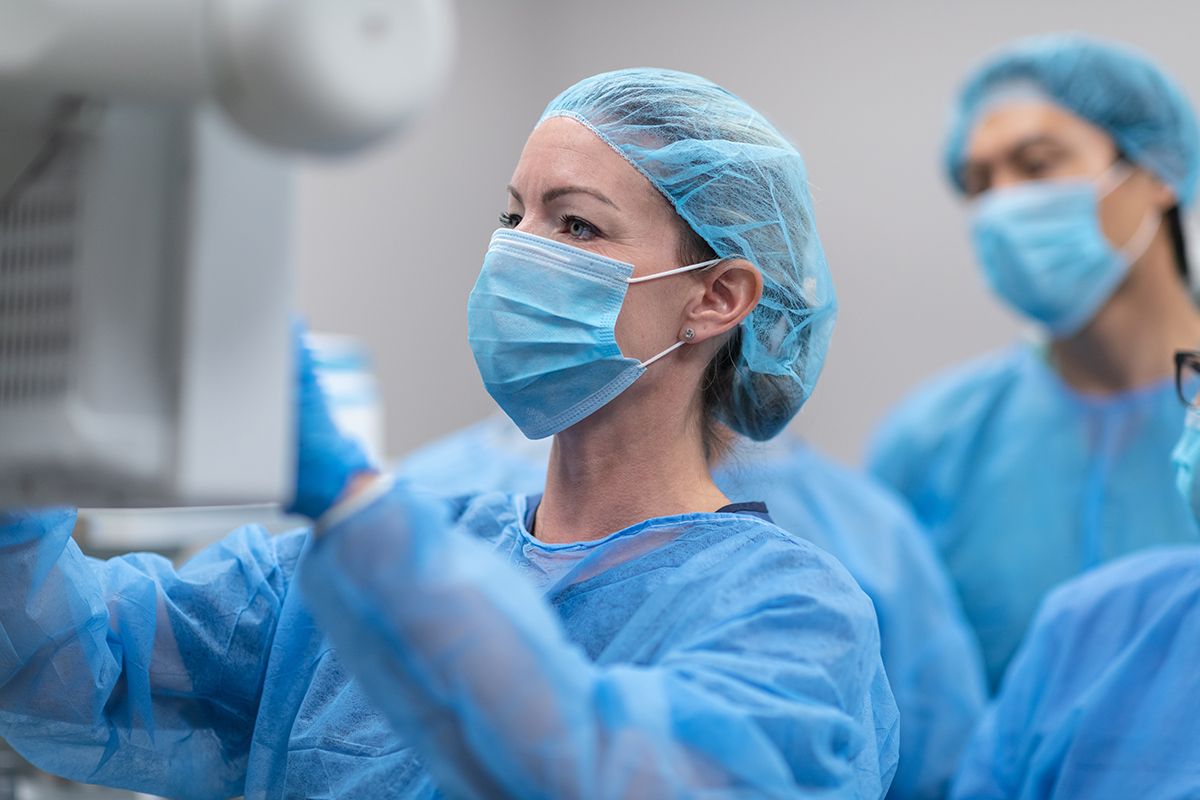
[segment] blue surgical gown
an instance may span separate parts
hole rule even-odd
[[[752,513],[699,514],[650,520],[597,542],[560,546],[540,544],[525,530],[526,499],[496,494],[477,497],[448,510],[397,487],[330,526],[319,541],[303,531],[272,537],[255,527],[241,528],[179,569],[155,555],[131,555],[103,562],[84,557],[70,538],[75,516],[69,511],[0,515],[0,735],[38,766],[75,779],[184,798],[311,798],[476,796],[557,797],[685,794],[709,786],[708,796],[875,797],[885,792],[896,763],[897,716],[880,660],[871,605],[836,562]]]
[[[934,381],[901,404],[879,432],[869,460],[872,472],[907,498],[943,557],[982,647],[991,687],[996,687],[1041,600],[1055,585],[1098,565],[1148,546],[1197,542],[1196,520],[1175,490],[1170,455],[1183,427],[1184,411],[1169,380],[1115,396],[1092,397],[1073,392],[1046,362],[1041,347],[1022,345],[975,362]]]
[[[1193,800],[1200,797],[1200,692],[1197,675],[1200,662],[1200,547],[1156,548],[1106,565],[1059,588],[1046,599],[1004,680],[1001,692],[970,743],[953,795],[964,800],[1003,798],[1074,800]]]
[[[895,798],[941,798],[958,763],[958,756],[984,706],[986,693],[981,658],[948,579],[928,541],[901,502],[872,481],[841,467],[802,443],[799,438],[786,432],[765,445],[742,441],[715,473],[716,482],[730,499],[764,499],[776,524],[836,556],[872,600],[878,617],[883,661],[901,714],[900,763],[889,796]],[[505,417],[493,416],[422,448],[407,457],[398,469],[413,480],[439,493],[462,494],[483,490],[539,492],[544,483],[550,441],[529,441]]]

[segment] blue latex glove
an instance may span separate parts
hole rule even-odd
[[[296,323],[293,327],[298,385],[298,426],[297,473],[294,496],[286,510],[316,520],[335,504],[353,477],[371,470],[372,466],[358,443],[342,434],[334,422],[324,393],[317,378],[313,356],[304,341],[304,327]]]

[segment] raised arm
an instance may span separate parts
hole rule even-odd
[[[0,678],[0,735],[39,767],[67,778],[184,798],[227,797],[241,792],[265,664],[280,607],[305,534],[294,534],[274,540],[259,528],[241,528],[176,571],[167,559],[141,553],[101,562],[84,556],[71,538],[76,515],[70,510],[0,513]]]

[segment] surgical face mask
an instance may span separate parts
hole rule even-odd
[[[1200,519],[1200,412],[1192,408],[1187,414],[1184,432],[1172,454],[1172,461],[1175,469],[1176,487],[1198,519]]]
[[[974,247],[992,291],[1017,311],[1047,327],[1056,338],[1075,334],[1091,321],[1121,284],[1133,263],[1147,250],[1159,226],[1160,217],[1150,210],[1128,243],[1118,251],[1109,243],[1099,225],[1098,202],[1130,177],[1133,169],[1123,164],[1116,164],[1095,181],[1041,181],[990,191],[973,204],[971,225]]]
[[[484,384],[491,396],[529,439],[545,438],[566,429],[603,407],[645,373],[647,367],[686,343],[681,339],[644,362],[623,356],[615,340],[615,324],[630,285],[713,266],[722,258],[633,279],[633,266],[585,250],[506,228],[494,233],[481,272],[468,301],[469,342]]]

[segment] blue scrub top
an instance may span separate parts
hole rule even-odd
[[[763,498],[777,525],[834,555],[872,600],[879,623],[882,657],[900,712],[902,730],[899,765],[889,798],[936,798],[944,795],[958,762],[958,756],[983,709],[986,697],[982,660],[950,582],[928,540],[901,500],[871,479],[838,465],[787,431],[766,444],[742,440],[714,471],[714,480],[728,498]],[[507,418],[495,415],[416,450],[397,467],[401,474],[437,493],[458,494],[490,490],[540,492],[544,486],[551,440],[527,440]]]
[[[970,744],[955,786],[956,799],[1009,798],[1024,800],[1190,800],[1200,797],[1200,610],[1200,547],[1158,548],[1122,559],[1063,585],[1047,598],[1004,680],[1000,694]]]
[[[1146,547],[1200,541],[1195,518],[1175,490],[1170,455],[1182,429],[1185,413],[1169,380],[1115,396],[1089,397],[1071,390],[1046,362],[1041,348],[1023,345],[972,363],[928,384],[900,405],[878,433],[869,461],[872,472],[908,500],[946,563],[983,650],[990,684],[995,689],[1041,601],[1052,588],[1090,568]]]

